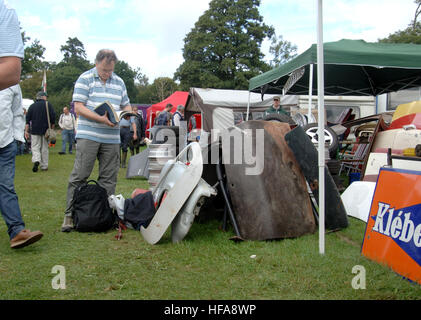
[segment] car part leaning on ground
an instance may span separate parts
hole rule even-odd
[[[181,241],[189,231],[195,216],[200,210],[200,206],[203,202],[203,197],[209,197],[216,194],[216,190],[204,181],[201,177],[203,170],[203,162],[201,149],[198,143],[194,142],[183,149],[175,159],[167,162],[161,172],[158,183],[154,189],[153,194],[157,209],[157,211],[147,228],[141,227],[140,231],[143,237],[148,243],[153,244],[157,243],[162,237],[172,223],[172,238],[173,242]]]

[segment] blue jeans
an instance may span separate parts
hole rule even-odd
[[[129,143],[131,138],[130,128],[122,127],[120,129],[120,138],[121,142],[120,147],[121,147],[123,152],[127,152],[128,150]]]
[[[17,146],[17,155],[23,155],[24,153],[25,147],[25,143],[15,140],[15,142]]]
[[[74,134],[74,130],[62,130],[62,134],[61,132],[62,138],[62,148],[61,152],[65,153],[66,149],[66,145],[68,142],[69,146],[69,153],[72,153],[72,149],[75,135]]]
[[[17,146],[15,142],[13,142],[3,148],[0,148],[0,210],[8,228],[9,239],[12,239],[21,231],[26,227],[22,218],[17,196],[14,187],[15,165],[15,158],[17,150]]]

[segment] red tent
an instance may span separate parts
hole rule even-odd
[[[153,105],[147,109],[147,123],[146,130],[147,130],[152,127],[153,127],[153,123],[155,119],[157,110],[158,111],[162,111],[168,103],[172,103],[173,107],[170,112],[173,113],[176,111],[178,105],[182,105],[185,106],[189,94],[188,92],[180,91],[175,91],[174,93],[162,101],[158,103]],[[149,136],[148,132],[146,132],[146,135]]]

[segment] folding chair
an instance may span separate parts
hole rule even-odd
[[[341,166],[339,171],[339,175],[341,174],[342,170],[347,170],[347,174],[348,176],[351,171],[354,172],[361,172],[361,168],[365,158],[367,152],[369,147],[369,143],[360,143],[356,145],[356,150],[352,153],[345,153],[345,151],[342,155]]]

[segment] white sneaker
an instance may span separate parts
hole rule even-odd
[[[108,201],[111,208],[116,210],[118,215],[121,220],[124,220],[124,208],[125,198],[120,194],[118,195],[111,195],[108,197]]]

